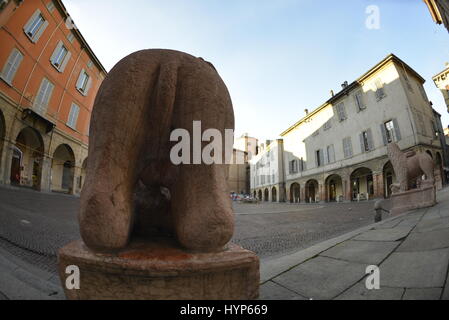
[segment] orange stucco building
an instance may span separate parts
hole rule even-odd
[[[27,186],[44,191],[58,191],[72,193],[80,193],[84,178],[84,167],[87,156],[90,116],[95,97],[100,85],[107,73],[79,31],[72,22],[61,0],[9,0],[1,2],[0,11],[0,184]]]

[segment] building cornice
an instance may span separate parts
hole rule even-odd
[[[357,79],[329,99],[323,104],[311,112],[291,126],[286,130],[281,133],[280,136],[284,136],[314,115],[329,105],[332,104],[343,96],[348,94],[353,90],[357,88],[369,77],[378,71],[390,62],[393,62],[398,64],[405,68],[416,77],[423,83],[425,82],[425,79],[421,77],[418,73],[403,61],[395,55],[391,53],[381,61],[374,66]]]

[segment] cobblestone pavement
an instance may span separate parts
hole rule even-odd
[[[304,205],[302,204],[278,204],[272,203],[250,204],[234,204],[236,215],[236,228],[233,241],[248,249],[255,251],[262,259],[287,253],[313,244],[338,235],[373,222],[373,202]],[[80,198],[68,195],[41,193],[26,189],[0,187],[0,248],[39,268],[52,273],[56,272],[56,250],[71,241],[80,238],[76,216]]]

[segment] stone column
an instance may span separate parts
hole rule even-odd
[[[373,197],[376,198],[383,198],[384,194],[384,181],[383,172],[376,172],[378,173],[373,173],[373,181],[374,193]]]
[[[5,142],[3,152],[3,158],[1,163],[0,164],[2,164],[3,172],[2,179],[4,184],[10,185],[11,183],[10,177],[11,171],[11,164],[13,152],[13,148],[14,144],[10,142]]]
[[[300,204],[301,202],[305,203],[306,201],[306,195],[305,188],[305,184],[303,185],[300,184]]]
[[[49,192],[51,191],[51,170],[52,158],[51,158],[46,155],[42,158],[41,179],[40,180],[40,191]]]

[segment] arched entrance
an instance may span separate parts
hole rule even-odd
[[[260,189],[258,192],[258,200],[262,201],[263,200],[262,197],[262,192]]]
[[[396,182],[396,178],[394,170],[392,165],[390,161],[389,161],[384,165],[383,169],[384,187],[384,197],[386,198],[390,198],[391,196],[391,185]]]
[[[297,183],[292,183],[290,187],[290,202],[293,203],[300,203],[300,185]]]
[[[256,199],[257,195],[255,190],[254,189],[253,195],[254,199]]]
[[[16,139],[16,143],[12,153],[10,179],[11,184],[30,187],[39,190],[40,188],[42,169],[42,165],[44,153],[44,145],[42,137],[38,131],[30,127],[26,127],[20,131]]]
[[[51,191],[71,193],[73,192],[74,171],[75,165],[75,158],[74,153],[71,147],[66,144],[62,144],[57,147],[53,155],[53,158],[51,172]]]
[[[368,168],[363,167],[355,170],[351,175],[352,200],[365,200],[370,199],[374,195],[374,191],[373,176],[372,171]]]
[[[316,180],[312,179],[307,182],[305,186],[305,201],[308,203],[312,203],[317,202],[318,194],[319,190],[318,187],[318,183]]]
[[[276,187],[272,187],[271,194],[272,203],[273,202],[277,202],[277,192]]]
[[[429,154],[432,159],[433,159],[433,155],[431,151],[430,150],[426,150],[426,153]]]
[[[327,199],[325,199],[329,202],[334,202],[341,201],[343,198],[343,187],[342,180],[340,176],[336,174],[333,174],[326,179],[326,187]]]
[[[269,191],[267,187],[264,191],[264,201],[269,201]]]

